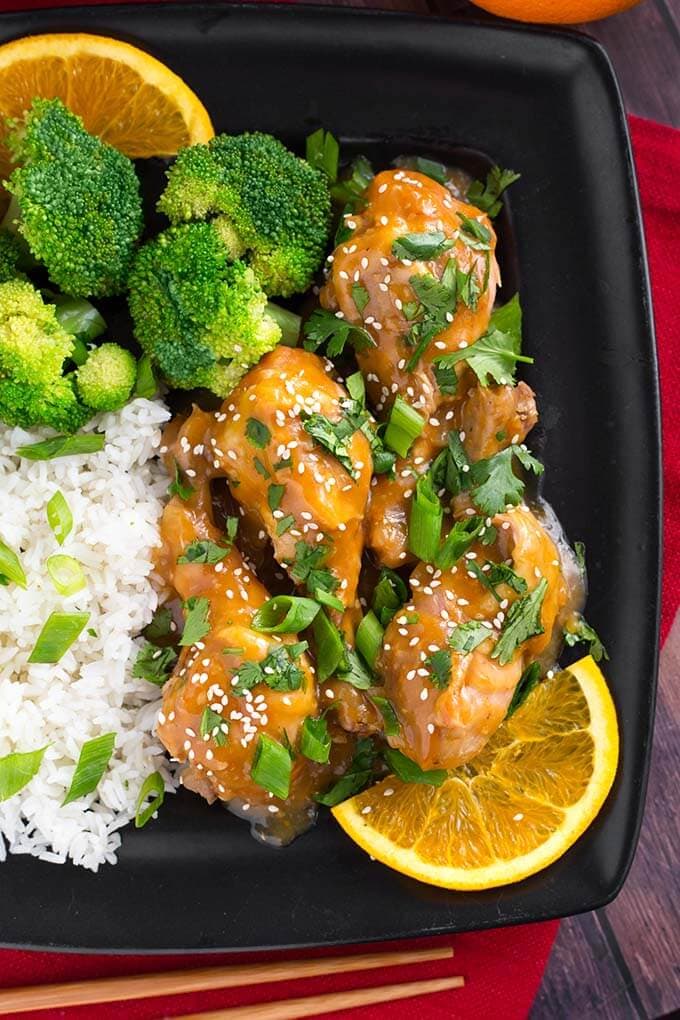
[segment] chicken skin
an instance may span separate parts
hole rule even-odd
[[[378,666],[386,695],[391,700],[401,723],[400,733],[388,741],[424,768],[454,768],[477,755],[504,718],[516,686],[526,666],[553,649],[572,599],[556,544],[533,512],[522,506],[492,518],[498,537],[493,547],[475,543],[458,564],[443,572],[421,562],[411,577],[412,598],[387,627]],[[528,628],[530,637],[507,651],[498,645],[503,626],[514,603],[529,596],[539,585],[546,590],[539,601],[540,627]],[[488,573],[486,562],[511,565],[519,580],[512,581],[522,594],[503,582],[495,584],[495,595],[469,567],[472,562]],[[462,639],[466,632],[456,629],[473,621],[482,640],[468,650]]]
[[[357,361],[366,381],[368,395],[378,413],[388,406],[398,392],[426,418],[433,414],[441,399],[433,368],[434,358],[473,343],[487,330],[500,275],[494,254],[496,238],[489,218],[478,209],[453,197],[445,187],[417,171],[399,169],[378,173],[367,189],[365,210],[344,221],[352,231],[351,237],[337,246],[331,258],[330,274],[319,298],[323,307],[341,313],[343,318],[368,330],[376,345],[357,354]],[[406,317],[416,298],[412,278],[430,276],[440,281],[450,260],[470,283],[457,285],[461,296],[453,312],[447,312],[442,329],[432,338],[410,372],[409,363],[416,350],[408,338],[414,320]],[[396,242],[410,235],[438,234],[443,238],[441,253],[420,259],[402,256],[403,249],[392,250]],[[355,300],[358,284],[368,298],[360,313]],[[481,241],[469,231],[478,231],[489,241]]]
[[[253,779],[252,769],[262,734],[282,744],[295,744],[304,718],[318,714],[314,670],[306,654],[295,647],[297,636],[265,634],[253,629],[253,616],[270,596],[233,545],[218,562],[180,562],[189,548],[202,541],[225,545],[225,538],[212,522],[208,484],[200,484],[186,502],[175,495],[165,508],[161,524],[162,558],[157,566],[167,586],[184,601],[207,599],[208,631],[182,651],[174,671],[163,691],[163,701],[158,723],[158,735],[172,756],[188,766],[182,776],[183,784],[211,800],[220,799],[245,816],[253,818],[265,812],[279,815],[280,842],[285,842],[300,829],[300,814],[306,810],[311,785],[301,762],[294,763],[290,799],[275,798]],[[264,664],[258,683],[238,679],[245,664]]]

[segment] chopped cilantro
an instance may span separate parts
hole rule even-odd
[[[448,178],[446,166],[438,161],[434,161],[424,157],[415,157],[414,164],[414,169],[428,177],[443,185],[447,183]]]
[[[532,364],[534,359],[521,354],[521,311],[517,293],[507,304],[492,314],[487,332],[472,345],[441,356],[436,359],[437,366],[441,369],[450,369],[459,362],[465,361],[474,372],[482,386],[489,386],[491,381],[500,384],[514,383],[515,365],[519,362]]]
[[[314,799],[325,806],[332,807],[361,791],[372,778],[375,764],[379,756],[370,738],[362,738],[357,741],[355,752],[351,762],[345,774],[323,793],[314,795]]]
[[[513,471],[514,458],[518,459],[522,466],[538,475],[544,471],[543,466],[523,447],[513,444],[490,458],[476,462],[471,468],[469,475],[472,500],[476,507],[489,516],[502,512],[508,504],[515,506],[521,502],[524,490],[524,483]]]
[[[438,689],[443,690],[447,688],[451,679],[451,653],[446,649],[439,649],[425,659],[425,665],[428,666],[431,672],[431,681]]]
[[[261,449],[265,448],[271,439],[271,433],[269,429],[263,422],[255,418],[251,417],[247,419],[246,430],[246,436],[251,444]]]
[[[580,617],[576,623],[564,631],[564,638],[567,645],[571,647],[581,642],[589,644],[589,653],[597,663],[603,659],[608,660],[609,656],[606,649],[595,630],[587,623],[583,617]]]
[[[454,366],[446,366],[436,361],[433,365],[433,369],[436,381],[440,391],[444,395],[454,395],[457,390],[457,385],[458,379]]]
[[[477,579],[493,596],[499,604],[503,600],[496,588],[501,584],[505,584],[518,594],[524,594],[527,590],[527,584],[524,578],[519,575],[510,567],[503,563],[495,563],[488,560],[485,564],[486,570],[474,560],[467,560],[466,567],[468,573],[473,574]]]
[[[480,221],[468,217],[461,213],[457,213],[461,223],[461,232],[468,247],[478,250],[486,251],[490,250],[491,234],[489,230]]]
[[[467,654],[472,651],[486,639],[492,635],[492,630],[479,621],[472,620],[462,624],[457,625],[452,631],[449,637],[449,643],[452,649],[462,654]]]
[[[305,337],[303,344],[304,349],[310,351],[316,351],[325,343],[327,357],[333,358],[341,354],[348,342],[357,351],[361,351],[377,346],[367,330],[360,326],[352,324],[343,318],[338,318],[333,312],[319,308],[314,311],[304,325],[303,330]]]
[[[156,610],[150,623],[143,629],[142,633],[147,640],[153,644],[157,644],[170,637],[174,630],[172,613],[168,606],[163,605]]]
[[[242,664],[232,678],[232,688],[235,694],[240,695],[258,685],[263,683],[277,691],[293,691],[301,688],[305,675],[295,662],[308,647],[306,641],[292,644],[283,644],[272,646],[264,659],[259,662],[248,661]]]
[[[222,727],[228,725],[221,715],[214,711],[207,705],[202,714],[199,727],[199,733],[202,738],[212,738],[218,746],[224,746],[227,741],[227,736]]]
[[[163,685],[168,678],[177,659],[177,655],[172,648],[159,648],[147,642],[138,653],[132,668],[132,677],[143,679],[159,686]]]
[[[175,471],[174,478],[167,490],[170,497],[176,495],[185,502],[193,495],[195,490],[188,482],[184,482],[181,470],[177,461],[175,459]]]
[[[227,545],[219,545],[209,540],[199,540],[192,543],[186,547],[184,552],[177,560],[178,564],[214,564],[225,558],[229,553],[232,547],[231,542]]]
[[[325,416],[319,413],[314,413],[310,415],[303,415],[304,429],[321,446],[334,456],[353,479],[359,478],[359,472],[355,470],[351,457],[350,446],[350,440],[354,434],[360,427],[354,415],[344,415],[338,422],[333,422]]]
[[[355,209],[362,205],[365,192],[374,177],[372,166],[366,157],[359,156],[353,160],[348,175],[331,186],[331,194],[333,199],[338,202],[348,203],[351,209]]]
[[[184,629],[179,645],[188,646],[193,645],[208,633],[210,629],[210,625],[208,621],[210,606],[210,600],[204,596],[193,596],[184,602],[184,607],[186,614]]]
[[[330,552],[329,548],[326,544],[309,545],[303,541],[297,541],[295,548],[295,559],[290,566],[290,573],[292,578],[299,583],[304,583],[308,591],[314,596],[320,589],[327,593],[332,593],[338,588],[339,582],[331,570],[322,565]]]
[[[540,679],[540,666],[538,662],[533,662],[525,669],[520,678],[514,692],[506,713],[506,718],[511,717],[524,702],[533,689],[536,687]]]
[[[397,259],[418,260],[426,260],[435,259],[452,247],[455,241],[446,237],[444,232],[439,230],[420,233],[407,233],[396,238],[392,245],[392,253]]]
[[[501,635],[492,652],[491,657],[499,660],[499,664],[503,666],[510,662],[515,651],[523,642],[536,635],[543,633],[543,628],[541,620],[541,609],[548,585],[546,578],[542,578],[536,588],[516,601],[509,609]]]
[[[276,526],[276,533],[279,538],[290,529],[295,524],[295,520],[294,516],[290,514],[278,520]]]
[[[359,314],[362,314],[369,301],[369,295],[367,290],[360,283],[354,283],[351,290],[353,300]]]
[[[511,170],[506,170],[494,165],[488,173],[485,182],[473,181],[468,190],[467,200],[481,210],[485,212],[492,218],[496,217],[502,206],[500,196],[510,185],[519,179],[520,175]]]
[[[401,752],[392,748],[386,748],[383,753],[389,767],[402,782],[428,785],[440,787],[447,777],[447,771],[442,769],[425,770]]]
[[[279,484],[271,484],[268,488],[267,496],[269,508],[273,511],[279,508],[285,489],[285,485]]]

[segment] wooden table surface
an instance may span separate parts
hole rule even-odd
[[[644,824],[633,868],[619,897],[605,909],[563,921],[530,1020],[629,1020],[653,1020],[680,1009],[680,817],[674,802],[680,766],[680,684],[680,614],[662,653],[659,696],[650,780]],[[680,0],[644,0],[639,7],[603,21],[577,26],[605,45],[617,72],[628,111],[680,128]],[[463,0],[339,0],[342,5],[486,20],[491,17]],[[317,3],[339,4],[337,0],[310,0]]]

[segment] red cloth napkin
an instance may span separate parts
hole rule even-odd
[[[674,399],[680,379],[678,326],[680,322],[680,244],[680,194],[675,184],[680,175],[680,134],[674,130],[631,116],[630,121],[643,209],[652,279],[661,373],[664,429],[665,527],[665,559],[662,640],[666,637],[680,601],[680,530],[671,531],[670,522],[680,520],[680,401]],[[455,961],[422,965],[407,976],[416,979],[463,973],[467,983],[463,989],[403,1002],[336,1013],[337,1020],[378,1020],[387,1014],[394,1020],[484,1020],[490,1016],[501,1016],[506,1020],[524,1020],[535,997],[558,927],[557,921],[443,938],[384,944],[385,949],[451,944],[455,947]],[[27,1020],[92,1020],[148,1020],[223,1007],[395,982],[407,975],[387,969],[348,976],[343,975],[254,987],[63,1010],[4,1015]],[[301,953],[173,956],[110,956],[11,951],[0,951],[0,988],[116,975],[133,974],[248,960],[293,959]],[[54,6],[54,0],[0,0],[0,11]],[[362,947],[303,953],[324,956],[360,951]],[[59,0],[62,6],[78,5],[83,0]]]

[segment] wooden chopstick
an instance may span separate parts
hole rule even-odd
[[[439,992],[461,987],[465,984],[462,975],[445,978],[426,980],[374,988],[359,989],[251,1005],[234,1007],[208,1012],[190,1014],[174,1018],[176,1020],[296,1020],[301,1017],[324,1015],[341,1010]]]
[[[0,1014],[45,1009],[55,1009],[101,1002],[110,1002],[196,992],[204,990],[233,987],[254,982],[263,983],[402,965],[407,965],[452,958],[454,949],[447,947],[299,960],[233,965],[110,978],[0,990]]]

